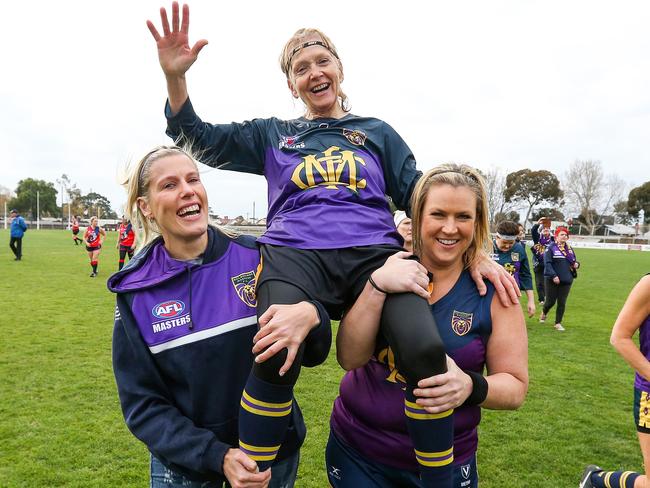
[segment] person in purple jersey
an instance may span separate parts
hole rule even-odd
[[[559,331],[564,331],[565,329],[561,322],[563,318],[568,297],[573,281],[577,276],[577,271],[580,266],[574,251],[568,242],[569,234],[567,227],[559,226],[555,231],[555,240],[550,242],[544,255],[545,301],[539,321],[544,323],[550,310],[557,304],[554,328]]]
[[[257,488],[294,486],[300,449],[306,433],[300,409],[293,398],[286,407],[289,427],[273,468],[264,471],[238,447],[238,418],[242,393],[253,364],[253,341],[264,347],[272,342],[289,350],[292,356],[308,334],[311,338],[302,359],[319,365],[326,357],[331,343],[331,329],[326,311],[316,302],[270,306],[258,320],[266,332],[265,338],[257,335],[255,286],[260,254],[253,237],[235,236],[208,224],[208,200],[195,162],[187,151],[177,147],[159,147],[147,154],[134,169],[127,183],[129,216],[145,245],[128,265],[109,279],[108,288],[118,295],[113,338],[113,367],[121,405],[128,428],[151,452],[151,487],[199,487],[206,488],[241,487]]]
[[[611,335],[610,342],[627,363],[635,370],[634,391],[634,420],[643,457],[645,474],[641,474],[630,471],[607,471],[595,465],[586,466],[578,488],[646,488],[650,466],[650,274],[647,274],[637,283],[630,293],[614,324]],[[639,345],[638,347],[632,337],[639,331]]]
[[[268,183],[268,227],[258,241],[261,245],[262,267],[258,283],[258,307],[262,312],[273,303],[296,303],[303,300],[316,300],[323,304],[332,318],[339,318],[365,286],[370,274],[401,247],[401,240],[395,228],[386,195],[390,195],[398,207],[406,209],[413,188],[421,173],[416,170],[412,152],[393,128],[379,119],[350,114],[347,96],[342,90],[343,66],[335,46],[327,36],[315,29],[299,29],[284,46],[280,62],[291,95],[305,104],[305,115],[295,120],[257,119],[241,123],[213,124],[203,122],[195,112],[189,98],[185,74],[208,42],[203,39],[189,46],[189,7],[185,4],[181,15],[178,3],[173,2],[170,23],[165,8],[161,9],[162,35],[150,20],[147,25],[157,45],[159,60],[167,82],[168,102],[165,108],[168,135],[176,140],[186,141],[202,153],[202,160],[213,167],[264,175]],[[301,361],[297,359],[282,377],[277,373],[286,362],[286,350],[273,347],[273,357],[253,369],[252,381],[244,389],[240,419],[240,445],[263,468],[273,462],[273,454],[283,438],[282,416],[277,418],[252,407],[250,403],[284,405],[291,397],[291,389],[299,376]],[[401,358],[404,371],[414,372],[408,383],[412,388],[420,378],[446,371],[444,352],[425,301],[413,293],[389,298],[385,306],[396,320],[388,320],[383,332],[391,342],[401,340],[401,310],[416,311],[414,327],[423,329],[413,332],[428,348],[421,358],[411,353]],[[478,267],[495,282],[505,301],[515,300],[518,294],[513,280],[485,256],[474,269],[478,287],[485,289]],[[257,439],[260,432],[277,432],[276,440],[269,445]],[[446,486],[437,479],[429,486]],[[263,351],[256,345],[255,353]]]
[[[420,451],[414,449],[402,415],[421,417],[442,415],[454,408],[453,488],[469,488],[478,486],[476,459],[480,408],[516,409],[523,403],[528,387],[527,336],[522,310],[517,307],[504,307],[494,293],[494,287],[488,283],[488,293],[482,297],[468,272],[468,267],[480,252],[491,244],[488,231],[486,192],[482,178],[476,170],[464,165],[448,164],[432,169],[418,182],[413,195],[413,244],[422,264],[409,259],[410,253],[397,253],[371,276],[388,295],[368,285],[340,324],[337,337],[337,357],[342,367],[348,371],[342,380],[331,418],[331,432],[326,454],[328,478],[333,487],[423,487],[418,475],[418,465],[425,461]],[[393,293],[413,290],[427,299],[447,352],[448,372],[421,380],[414,392],[417,400],[404,400],[404,379],[391,347],[377,334],[384,301]],[[428,288],[427,271],[433,274],[432,289]],[[437,462],[441,456],[428,461]]]

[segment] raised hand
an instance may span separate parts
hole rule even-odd
[[[166,77],[171,78],[184,76],[186,72],[196,60],[201,49],[209,42],[204,39],[198,40],[191,48],[189,44],[189,5],[183,4],[182,20],[179,16],[179,4],[175,0],[172,4],[172,21],[170,26],[165,8],[161,6],[160,13],[163,33],[162,37],[151,20],[147,20],[147,25],[157,45],[159,60],[161,66]]]

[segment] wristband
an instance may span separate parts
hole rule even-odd
[[[488,392],[488,383],[485,377],[480,373],[474,371],[464,370],[467,375],[469,375],[472,381],[472,392],[462,405],[469,406],[476,406],[482,403],[486,399]]]
[[[369,275],[368,280],[372,287],[378,291],[384,294],[388,294],[389,293],[379,287],[374,281],[371,275]]]

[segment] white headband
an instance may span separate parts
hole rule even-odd
[[[497,232],[497,237],[503,240],[508,241],[516,241],[517,236],[515,235],[502,235],[498,233]]]

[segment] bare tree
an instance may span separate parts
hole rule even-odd
[[[507,204],[504,196],[504,192],[506,185],[506,180],[505,175],[499,167],[494,167],[484,174],[484,178],[486,183],[486,187],[488,203],[488,217],[490,222],[494,222],[495,216],[500,213],[505,213],[508,209],[506,207]]]
[[[570,167],[566,174],[566,180],[564,186],[567,197],[584,221],[592,235],[598,226],[602,225],[603,217],[613,210],[614,204],[623,198],[628,184],[614,173],[605,177],[600,160],[576,160]]]

